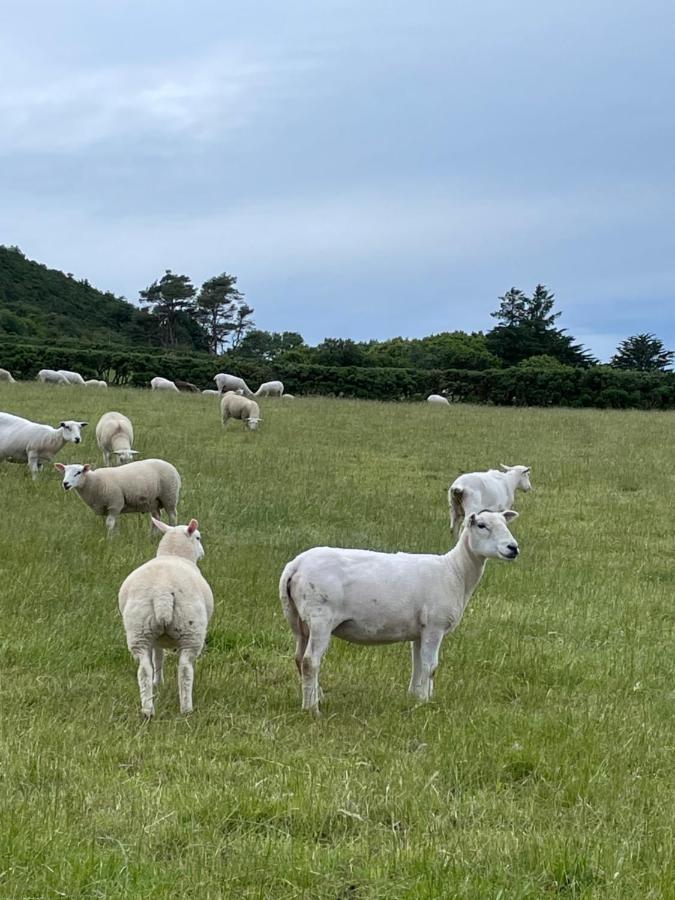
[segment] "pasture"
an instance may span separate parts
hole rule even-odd
[[[103,464],[92,433],[99,415],[116,408],[134,421],[138,451],[174,462],[184,479],[178,521],[197,516],[207,554],[200,568],[212,586],[216,605],[206,649],[196,666],[193,716],[178,713],[175,660],[170,654],[154,721],[142,723],[135,671],[117,609],[117,591],[126,574],[156,551],[146,517],[122,516],[114,539],[78,496],[63,493],[58,472],[46,470],[34,484],[25,466],[0,463],[0,895],[4,898],[434,898],[675,897],[673,740],[675,581],[672,444],[674,414],[391,404],[321,399],[261,402],[263,421],[257,434],[244,432],[238,422],[221,431],[216,397],[0,383],[0,409],[56,425],[62,417],[90,420],[81,446],[65,445],[57,461]],[[407,644],[369,649],[333,641],[322,664],[323,718],[302,713],[291,638],[276,591],[283,565],[301,549],[320,544],[444,553],[451,545],[445,489],[456,474],[503,463],[532,465],[533,493],[517,496],[519,559],[513,564],[492,561],[458,630],[444,642],[432,703],[417,706],[406,693],[411,655]]]

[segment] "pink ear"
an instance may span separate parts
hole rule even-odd
[[[54,468],[61,472],[65,472],[65,467],[64,465],[60,463],[56,463],[55,465],[54,463]]]
[[[197,520],[193,518],[190,522],[187,528],[187,531],[188,535],[192,535],[195,530],[197,530],[198,526],[198,522]]]
[[[83,467],[83,472],[87,472],[90,471],[91,467],[90,464],[85,464]]]

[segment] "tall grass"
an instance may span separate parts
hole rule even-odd
[[[101,462],[92,432],[100,413],[116,408],[133,418],[142,455],[170,459],[184,476],[179,520],[198,517],[207,555],[202,566],[217,599],[207,647],[197,666],[192,717],[180,717],[173,658],[151,724],[142,724],[135,671],[117,611],[117,590],[126,574],[156,551],[144,516],[122,516],[115,539],[77,496],[63,494],[57,472],[48,471],[34,484],[23,466],[0,464],[0,896],[9,898],[86,897],[118,898],[398,898],[673,897],[674,560],[672,414],[397,405],[320,399],[264,402],[262,430],[251,435],[233,423],[222,433],[216,398],[0,384],[0,407],[42,421],[87,417],[91,424],[83,445],[62,450],[61,462]],[[491,562],[464,621],[444,644],[433,703],[417,706],[407,695],[409,647],[362,648],[334,641],[323,662],[324,716],[317,722],[301,712],[291,636],[281,613],[276,587],[283,564],[302,549],[319,544],[441,552],[450,546],[445,489],[456,473],[503,463],[531,464],[535,491],[517,501],[522,515],[514,527],[522,552],[517,564]]]

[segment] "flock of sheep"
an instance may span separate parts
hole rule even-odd
[[[520,551],[507,525],[518,515],[512,508],[517,490],[530,491],[529,467],[521,465],[461,475],[449,488],[448,497],[455,545],[447,554],[386,553],[360,549],[315,547],[298,555],[285,566],[278,586],[283,612],[296,640],[295,659],[302,685],[302,708],[319,714],[321,660],[333,636],[358,644],[412,643],[412,672],[408,690],[422,702],[431,698],[442,638],[457,627],[489,559],[514,560]],[[162,681],[164,649],[177,650],[180,712],[191,713],[194,664],[203,648],[213,608],[213,593],[196,565],[204,554],[197,519],[184,526],[176,524],[181,478],[175,466],[162,459],[135,460],[133,425],[127,416],[113,411],[103,414],[96,427],[96,439],[104,459],[105,467],[56,463],[65,491],[74,490],[96,514],[104,517],[110,535],[121,513],[151,513],[152,528],[163,532],[155,557],[134,570],[121,584],[118,601],[129,649],[137,662],[142,714],[148,718],[154,715],[153,691]],[[33,477],[68,443],[80,443],[85,422],[65,420],[55,428],[4,412],[0,414],[0,460],[26,461]],[[283,396],[282,382],[267,382],[254,395],[242,379],[223,373],[215,376],[224,424],[233,416],[254,430],[261,418],[254,396]],[[177,386],[165,379],[153,379],[153,390],[178,390]],[[161,521],[161,511],[165,509],[170,524]],[[65,376],[77,373],[55,372]]]

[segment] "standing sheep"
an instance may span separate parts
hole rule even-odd
[[[221,414],[224,427],[230,418],[240,419],[245,427],[251,430],[256,430],[261,419],[260,412],[258,405],[254,400],[248,399],[233,391],[228,391],[223,396],[221,402]]]
[[[502,471],[492,469],[485,472],[468,473],[461,475],[453,482],[448,491],[451,525],[455,538],[458,534],[462,523],[466,515],[484,510],[500,512],[513,506],[517,489],[526,492],[531,491],[530,475],[531,467],[522,465],[510,467],[501,464]]]
[[[121,464],[133,461],[133,456],[138,455],[138,451],[131,449],[134,438],[132,422],[124,415],[118,412],[111,411],[103,414],[96,426],[96,441],[103,453],[104,465],[109,467],[111,454]]]
[[[15,383],[15,379],[14,379],[9,371],[3,368],[0,368],[0,382]]]
[[[72,371],[66,370],[58,370],[58,374],[62,375],[66,380],[70,384],[84,385],[85,382],[81,374]]]
[[[0,459],[16,462],[27,462],[34,480],[45,463],[49,462],[62,448],[66,442],[81,443],[81,431],[88,423],[70,420],[62,421],[57,428],[35,422],[7,413],[0,413]]]
[[[242,378],[226,373],[220,373],[213,377],[220,393],[224,393],[228,391],[241,391],[246,397],[250,399],[254,397],[253,393]]]
[[[125,629],[128,648],[138,663],[138,681],[143,715],[150,719],[154,714],[153,689],[163,682],[163,657],[165,648],[178,650],[178,678],[180,711],[185,714],[192,712],[192,691],[194,676],[194,663],[204,647],[208,624],[213,612],[213,594],[196,564],[204,555],[197,520],[192,519],[189,524],[171,527],[153,517],[153,523],[163,534],[155,557],[134,570],[125,580],[120,588],[118,602]]]
[[[271,381],[261,384],[255,394],[256,397],[282,397],[284,390],[284,386],[282,382],[277,380],[278,381]]]
[[[152,390],[164,390],[178,392],[178,388],[174,382],[168,379],[161,377],[154,377],[150,383]]]
[[[65,375],[58,371],[49,369],[41,369],[37,375],[37,380],[45,384],[68,384],[69,382]]]
[[[106,388],[108,387],[106,381],[98,379],[89,379],[85,381],[85,385],[93,387]]]
[[[200,393],[200,389],[196,385],[192,383],[176,379],[174,383],[179,390],[180,391],[198,393]]]
[[[518,554],[518,546],[506,524],[519,514],[509,509],[503,513],[484,512],[470,516],[457,544],[446,555],[373,552],[368,550],[316,547],[302,553],[286,565],[281,576],[279,591],[284,613],[296,640],[295,661],[302,680],[303,708],[319,713],[319,672],[322,658],[333,636],[353,643],[370,645],[410,641],[412,646],[412,675],[408,690],[423,702],[430,699],[442,641],[446,635],[457,627],[490,558],[513,560]]]
[[[64,474],[63,487],[66,492],[74,488],[81,498],[97,515],[105,516],[109,535],[113,532],[119,514],[149,512],[158,520],[162,508],[166,510],[170,524],[175,525],[177,518],[177,506],[181,484],[180,476],[174,466],[164,460],[148,459],[131,463],[117,468],[110,467],[92,470],[90,465],[69,465],[55,464],[55,468]]]

